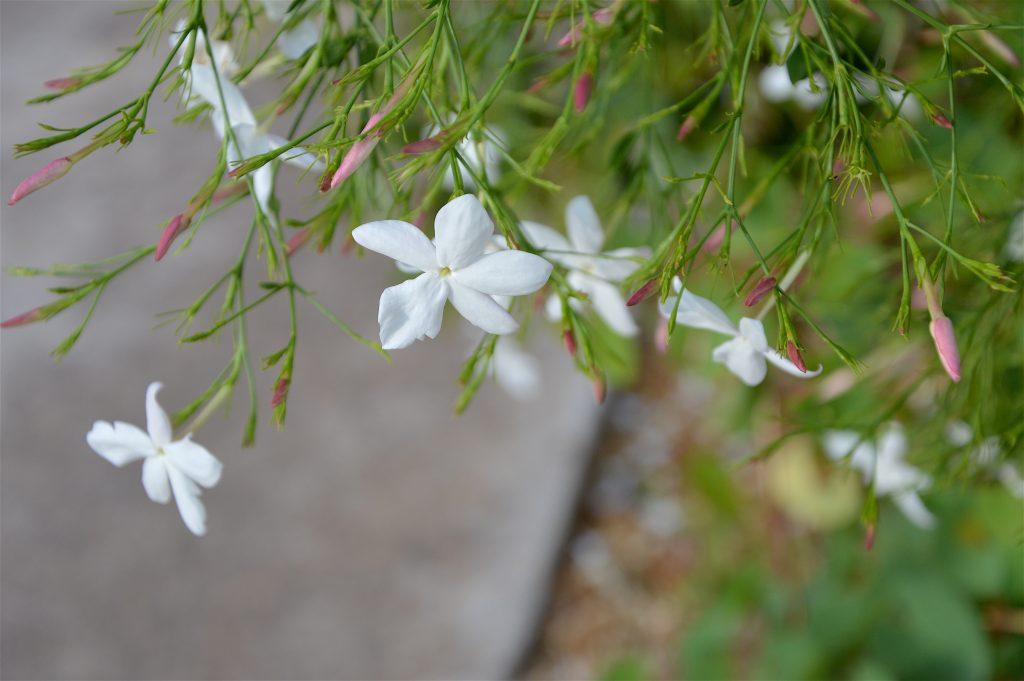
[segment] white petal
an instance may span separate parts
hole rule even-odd
[[[566,208],[566,221],[570,241],[576,250],[585,253],[599,253],[605,238],[600,220],[588,196],[577,196],[570,200]]]
[[[756,386],[762,382],[767,372],[767,365],[763,354],[759,352],[748,342],[742,338],[735,338],[720,345],[713,350],[712,359],[717,363],[725,364],[728,369],[737,376],[748,386]]]
[[[758,78],[759,87],[764,98],[771,103],[782,103],[793,97],[795,93],[795,88],[789,76],[787,67],[782,65],[771,65],[762,70]]]
[[[1024,499],[1024,481],[1019,470],[1012,463],[1006,462],[998,469],[998,478],[1011,494],[1020,499]]]
[[[146,459],[143,464],[142,475],[142,483],[149,498],[156,503],[165,504],[170,500],[171,492],[167,471],[163,458],[159,456],[153,456]]]
[[[709,300],[695,294],[684,288],[682,291],[676,318],[678,323],[688,327],[705,329],[732,336],[738,335],[739,331],[724,312],[716,305]],[[662,306],[663,313],[666,317],[670,315],[675,302],[675,298],[669,298]]]
[[[891,496],[894,502],[908,519],[917,526],[923,529],[931,529],[935,523],[935,518],[925,506],[917,493],[912,491],[898,494]]]
[[[561,321],[563,317],[563,312],[561,298],[557,295],[550,295],[545,302],[545,315],[549,321]]]
[[[509,250],[485,255],[468,266],[454,271],[452,276],[454,280],[463,285],[491,295],[524,295],[540,289],[547,281],[553,268],[550,262],[539,256],[521,251]]]
[[[294,147],[283,153],[279,158],[285,163],[289,164],[304,170],[308,170],[312,172],[322,172],[326,166],[321,159],[315,154],[306,150],[302,147]],[[268,142],[268,150],[276,149],[282,146],[290,144],[290,142],[284,138],[273,134],[267,134],[266,138]]]
[[[834,430],[830,430],[825,433],[823,439],[823,445],[826,453],[833,461],[839,461],[852,454],[855,448],[866,444],[860,434],[856,432],[847,430],[840,431]]]
[[[449,286],[433,273],[425,273],[416,278],[384,290],[381,296],[378,317],[382,347],[386,349],[396,349],[403,348],[425,337],[434,338],[440,330],[445,302],[447,298]]]
[[[161,382],[153,382],[148,386],[146,400],[147,429],[153,445],[160,447],[170,442],[172,437],[172,429],[169,417],[157,401],[157,394],[163,386]]]
[[[204,487],[210,488],[217,484],[221,476],[223,467],[222,463],[206,449],[202,446],[192,441],[189,436],[181,440],[170,443],[164,447],[166,457],[171,464],[180,470],[191,479]]]
[[[189,530],[198,537],[206,534],[206,510],[200,498],[200,488],[183,473],[170,465],[166,470],[178,509],[182,519]]]
[[[363,247],[424,271],[437,270],[437,260],[434,246],[426,235],[412,224],[395,220],[384,220],[361,225],[352,231],[352,238]]]
[[[519,400],[528,400],[536,396],[539,392],[541,381],[540,366],[536,358],[528,353],[523,351],[517,342],[511,337],[503,337],[496,342],[492,359],[492,372],[497,383],[513,397]]]
[[[820,365],[817,369],[805,372],[801,371],[796,365],[773,349],[768,349],[764,354],[768,361],[786,373],[799,378],[809,378],[817,376],[821,374],[824,368]]]
[[[751,345],[754,349],[763,354],[768,351],[768,346],[764,327],[762,322],[758,320],[744,317],[739,320],[739,329],[740,333]]]
[[[528,221],[521,221],[520,226],[524,234],[534,248],[545,251],[553,251],[568,252],[574,250],[566,238],[552,228],[539,223]],[[557,259],[558,252],[551,255]]]
[[[155,450],[149,436],[136,426],[122,422],[109,423],[104,421],[96,421],[86,436],[87,443],[94,451],[116,466],[120,467],[131,461],[153,455]]]
[[[588,281],[582,289],[588,294],[594,310],[614,331],[620,335],[630,337],[635,336],[638,332],[638,328],[630,313],[623,296],[615,285],[593,277],[588,277]]]
[[[649,249],[643,248],[620,248],[602,254],[594,259],[595,263],[595,274],[609,281],[618,282],[629,276],[643,264],[636,258],[646,258],[650,256]]]
[[[284,19],[292,0],[263,0],[263,2],[268,18],[274,21],[279,22]]]
[[[466,194],[453,200],[440,209],[435,219],[435,235],[434,242],[437,253],[437,263],[442,266],[457,268],[465,267],[479,258],[484,251],[494,231],[493,223],[480,202],[474,195]]]
[[[505,334],[515,332],[518,328],[518,324],[508,311],[488,295],[461,285],[453,280],[450,285],[450,298],[453,305],[460,314],[468,321],[479,328],[489,333],[496,334]]]
[[[277,41],[278,50],[287,58],[293,60],[301,57],[318,42],[320,32],[316,24],[306,18],[292,29],[286,31],[280,35]]]
[[[274,177],[272,168],[270,163],[262,166],[252,173],[252,177],[254,196],[261,210],[268,220],[274,223],[274,216],[271,210],[270,204],[270,200],[273,193],[273,183]]]
[[[889,423],[885,431],[878,440],[878,454],[881,460],[888,462],[902,462],[908,449],[906,435],[901,425],[895,421]]]
[[[224,73],[219,73],[220,91],[217,86],[217,79],[212,68],[195,63],[190,70],[189,86],[191,93],[199,97],[212,107],[211,117],[220,134],[223,136],[224,111],[226,107],[228,121],[232,127],[245,124],[256,126],[256,119],[239,87]],[[223,106],[220,98],[223,92]]]

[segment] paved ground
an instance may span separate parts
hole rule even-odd
[[[529,405],[516,404],[491,385],[463,419],[452,419],[453,381],[468,346],[452,316],[440,341],[399,353],[390,367],[308,313],[300,331],[300,348],[287,431],[279,434],[263,422],[255,449],[240,450],[241,414],[211,424],[198,438],[227,463],[222,484],[208,495],[210,534],[200,541],[189,536],[173,510],[148,502],[138,481],[139,469],[117,470],[86,449],[83,437],[95,418],[143,422],[143,394],[148,380],[163,379],[165,405],[178,406],[200,389],[225,360],[226,344],[181,349],[168,331],[151,331],[157,312],[186,302],[227,265],[245,223],[242,207],[207,228],[188,254],[138,268],[108,295],[74,353],[56,366],[46,352],[73,328],[77,315],[2,335],[2,592],[0,674],[5,678],[491,678],[506,671],[526,635],[592,434],[596,414],[586,382],[574,377],[553,341],[535,338],[547,372],[544,397]],[[157,239],[160,223],[181,208],[210,166],[212,139],[169,125],[170,106],[159,106],[152,121],[160,131],[121,153],[102,151],[51,188],[1,212],[3,265],[85,261]],[[135,17],[111,14],[120,5],[96,2],[18,2],[2,0],[2,194],[55,154],[11,161],[12,144],[32,136],[36,119],[59,125],[91,119],[137,90],[147,78],[146,69],[66,101],[29,110],[23,104],[46,79],[65,75],[71,66],[98,63],[131,38]],[[374,335],[378,291],[393,282],[393,270],[382,261],[303,254],[299,259],[303,280],[358,329]],[[3,318],[45,301],[44,282],[3,278]],[[251,328],[261,354],[284,341],[283,308],[257,315]],[[262,377],[262,397],[270,398],[270,378]]]

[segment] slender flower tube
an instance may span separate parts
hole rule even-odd
[[[24,180],[16,187],[9,200],[8,205],[13,205],[28,195],[54,182],[64,176],[71,168],[74,163],[70,157],[62,157],[51,162]]]
[[[587,72],[581,74],[575,85],[573,94],[574,102],[574,109],[577,114],[582,113],[588,105],[594,82],[594,77],[592,73]]]
[[[680,142],[684,141],[687,136],[697,127],[697,118],[692,115],[688,115],[683,121],[679,128],[675,139]]]
[[[43,319],[43,312],[41,308],[36,308],[27,312],[15,316],[0,323],[0,328],[11,328],[25,325]]]
[[[185,213],[182,213],[175,216],[170,220],[162,233],[157,245],[154,257],[155,261],[160,261],[166,254],[177,237],[188,228],[191,222],[191,216]]]
[[[951,320],[947,317],[941,315],[932,319],[929,326],[941,363],[953,382],[959,382],[961,378],[960,361],[959,353],[953,326]]]

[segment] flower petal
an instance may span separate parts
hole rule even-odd
[[[149,436],[136,426],[122,422],[109,423],[104,421],[96,421],[86,436],[87,443],[94,451],[114,465],[120,467],[131,461],[155,454],[155,449]]]
[[[318,43],[320,31],[315,24],[307,18],[293,28],[282,33],[277,40],[277,46],[280,52],[288,59],[297,59],[301,57],[312,47]]]
[[[935,524],[935,518],[932,514],[925,506],[917,493],[910,491],[892,495],[893,501],[905,516],[915,525],[923,529],[931,529]]]
[[[292,165],[301,169],[316,173],[322,172],[325,168],[323,161],[315,154],[300,146],[296,146],[283,153],[279,158],[285,163]],[[290,142],[284,138],[273,134],[267,134],[266,139],[268,143],[268,151],[290,144]]]
[[[497,334],[504,334],[511,333],[517,330],[519,325],[507,310],[489,296],[452,280],[450,286],[450,296],[452,304],[461,315],[469,322],[488,333]]]
[[[602,254],[594,259],[595,265],[595,274],[609,281],[616,282],[621,281],[637,270],[643,264],[636,259],[649,257],[650,251],[646,248],[620,248]]]
[[[169,417],[157,401],[157,393],[162,389],[163,384],[159,382],[153,382],[148,386],[146,399],[147,429],[153,445],[161,447],[169,443],[172,437],[172,427]]]
[[[717,363],[725,364],[730,371],[740,378],[742,382],[749,386],[755,386],[761,383],[767,374],[767,366],[764,355],[743,338],[734,338],[716,347],[713,351],[712,358]]]
[[[598,253],[605,240],[605,236],[599,218],[593,205],[587,196],[577,196],[570,200],[566,208],[566,220],[569,239],[575,250],[585,253]]]
[[[165,504],[170,500],[171,490],[167,473],[167,469],[162,457],[154,456],[146,459],[143,464],[142,475],[142,483],[148,497],[156,503]]]
[[[709,300],[695,294],[684,288],[681,294],[676,318],[678,323],[688,327],[705,329],[732,336],[739,335],[739,332],[722,309]],[[666,317],[670,316],[676,300],[670,296],[661,307],[661,311]]]
[[[823,370],[822,364],[815,370],[802,371],[796,365],[773,349],[769,348],[764,354],[766,359],[772,364],[782,370],[786,373],[799,378],[810,378],[815,377],[821,374]]]
[[[539,290],[547,281],[554,267],[548,261],[539,256],[521,251],[509,250],[485,255],[467,267],[453,271],[452,278],[462,285],[490,295],[524,295]]]
[[[361,225],[352,231],[352,238],[363,247],[424,271],[437,270],[437,260],[434,246],[426,235],[412,224],[395,220],[384,220]]]
[[[165,445],[164,450],[169,463],[181,471],[195,482],[207,488],[213,487],[220,479],[223,467],[222,463],[205,448],[197,443],[193,442],[189,436],[181,440]]]
[[[477,260],[484,251],[494,231],[493,223],[480,202],[474,195],[467,194],[454,199],[439,210],[435,219],[435,234],[434,243],[436,247],[438,265],[454,268],[462,268]]]
[[[165,467],[179,512],[187,528],[195,535],[202,536],[206,534],[206,512],[205,507],[200,499],[200,488],[182,472],[172,466]]]
[[[574,250],[566,238],[552,228],[542,224],[530,221],[522,221],[519,226],[534,248],[545,251],[568,252]],[[556,259],[561,254],[553,252],[552,256]]]
[[[403,348],[424,337],[434,338],[440,330],[445,302],[448,295],[449,286],[433,273],[425,273],[414,279],[384,290],[381,296],[378,317],[382,347],[386,349],[396,349]]]
[[[588,276],[586,283],[580,288],[588,294],[594,310],[615,332],[622,336],[631,337],[638,333],[638,328],[626,304],[623,296],[616,286],[603,280]]]
[[[740,333],[751,345],[758,352],[765,353],[769,350],[763,323],[755,319],[745,317],[740,319],[739,324],[739,329]]]

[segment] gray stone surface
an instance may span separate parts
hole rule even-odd
[[[137,465],[118,471],[89,450],[82,439],[95,418],[144,423],[143,394],[149,380],[163,379],[165,406],[179,406],[205,386],[230,352],[227,341],[180,347],[168,329],[152,330],[158,312],[188,302],[233,259],[248,210],[240,205],[205,226],[190,251],[159,264],[143,263],[110,291],[75,351],[58,365],[46,353],[74,327],[79,314],[2,334],[0,673],[5,678],[492,678],[505,671],[525,638],[592,434],[596,414],[587,383],[574,375],[552,338],[533,338],[546,370],[545,395],[534,403],[518,404],[489,384],[465,417],[453,419],[454,379],[469,345],[450,309],[441,339],[398,353],[390,366],[305,310],[287,430],[278,434],[267,422],[272,376],[259,378],[263,411],[256,448],[240,449],[243,410],[213,421],[197,437],[227,464],[221,485],[207,494],[210,534],[200,541],[187,533],[174,510],[147,501]],[[212,132],[171,127],[172,105],[157,105],[152,122],[159,131],[122,152],[101,151],[53,186],[1,212],[3,265],[88,261],[158,238],[160,223],[183,206],[212,164]],[[92,2],[0,2],[2,193],[7,197],[20,179],[69,148],[12,161],[12,144],[35,135],[34,123],[70,124],[97,116],[138,90],[148,77],[151,58],[113,82],[51,105],[25,108],[44,80],[64,75],[74,66],[98,63],[131,38],[136,17],[111,13],[127,4]],[[396,280],[388,260],[304,253],[297,259],[301,280],[358,329],[373,336],[379,291]],[[286,341],[286,310],[282,299],[254,316],[251,331],[259,355]],[[5,318],[48,300],[43,281],[3,278],[2,314]]]

